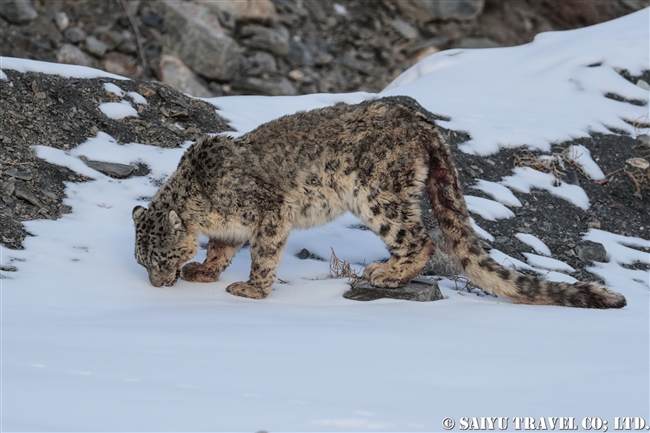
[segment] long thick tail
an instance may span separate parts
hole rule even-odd
[[[572,284],[548,281],[538,277],[520,274],[501,265],[484,251],[472,226],[456,170],[453,164],[448,145],[437,130],[429,147],[430,164],[427,182],[427,191],[442,232],[448,252],[450,252],[458,267],[472,282],[488,293],[524,304],[555,305],[584,308],[622,308],[627,304],[623,296],[596,283],[578,282]]]

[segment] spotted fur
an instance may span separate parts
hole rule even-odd
[[[147,268],[152,285],[173,284],[178,276],[188,281],[215,282],[244,242],[250,241],[252,264],[248,281],[231,284],[227,290],[234,295],[264,299],[270,292],[290,229],[322,225],[350,210],[387,244],[392,256],[386,263],[371,263],[363,274],[377,287],[400,287],[420,273],[435,250],[420,217],[419,196],[426,190],[441,228],[447,248],[463,273],[486,292],[520,303],[558,305],[589,308],[620,308],[627,304],[623,296],[594,283],[559,283],[517,273],[498,264],[483,250],[471,225],[467,208],[447,144],[431,120],[430,114],[410,98],[386,98],[355,105],[343,104],[282,117],[238,138],[219,136],[203,138],[191,147],[182,158],[176,171],[152,199],[149,209],[137,206],[133,212],[136,229],[136,260]],[[211,237],[205,263],[185,263],[197,253],[199,234]]]

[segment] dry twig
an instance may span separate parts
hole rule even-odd
[[[333,278],[339,278],[343,277],[348,279],[351,287],[355,287],[358,283],[362,281],[363,277],[356,272],[346,260],[342,260],[337,257],[332,247],[332,252],[329,263],[330,269],[330,276]]]

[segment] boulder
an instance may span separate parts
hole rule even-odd
[[[6,20],[16,24],[25,24],[30,22],[35,19],[38,15],[32,6],[30,0],[2,0],[2,6],[0,9],[0,13]]]
[[[585,263],[600,262],[605,262],[607,259],[607,252],[603,244],[596,242],[585,240],[577,244],[575,248],[575,252],[579,259]]]
[[[214,96],[203,84],[199,82],[196,76],[178,57],[172,55],[164,54],[160,58],[158,65],[159,76],[162,82],[169,85],[175,89],[184,93],[197,97],[210,97]]]
[[[289,41],[290,37],[289,31],[283,26],[278,24],[270,27],[254,24],[241,27],[240,34],[240,39],[243,44],[250,47],[265,50],[280,56],[284,56],[289,53],[290,45]]]
[[[78,47],[68,43],[66,43],[61,46],[56,56],[56,62],[61,63],[70,64],[83,66],[94,67],[96,66],[94,59],[84,52]]]
[[[253,1],[245,0],[222,0],[218,1],[210,0],[195,0],[195,3],[201,4],[214,11],[222,17],[222,21],[228,22],[255,21],[276,21],[278,16],[274,4],[269,0],[257,0]]]
[[[288,95],[297,95],[298,92],[288,78],[284,77],[276,77],[263,79],[256,77],[244,77],[233,83],[233,87],[245,93],[273,96]]]
[[[141,77],[145,69],[140,65],[131,57],[118,52],[110,52],[104,57],[103,68],[108,72],[112,73],[133,79],[137,79]]]
[[[239,66],[239,57],[242,50],[235,40],[230,37],[220,23],[218,17],[203,5],[172,0],[166,0],[160,3],[165,6],[164,23],[170,37],[169,49],[196,73],[209,79],[228,80],[234,76]]]
[[[433,20],[448,20],[452,19],[459,20],[468,20],[476,17],[482,12],[484,4],[484,0],[457,0],[453,1],[443,0],[391,0],[402,13],[408,17],[420,22],[427,22]]]

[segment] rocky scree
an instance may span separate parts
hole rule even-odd
[[[135,79],[157,79],[183,92],[200,97],[242,94],[289,95],[323,92],[379,91],[405,70],[426,56],[446,48],[480,48],[516,45],[529,42],[541,31],[570,29],[609,20],[649,6],[650,0],[614,0],[606,2],[587,2],[580,0],[526,0],[514,2],[501,0],[382,0],[378,1],[356,0],[319,1],[311,0],[260,0],[245,2],[235,0],[151,1],[129,0],[66,0],[54,2],[42,0],[3,0],[0,15],[0,55],[90,66]]]
[[[72,149],[102,131],[112,136],[121,144],[135,142],[163,147],[177,147],[186,141],[194,141],[206,134],[232,130],[218,114],[213,105],[190,97],[160,83],[131,80],[93,79],[77,79],[37,73],[21,73],[4,69],[7,80],[0,80],[0,154],[0,239],[3,245],[10,248],[21,248],[22,240],[28,234],[22,226],[23,221],[46,218],[55,220],[62,214],[71,212],[63,203],[65,181],[77,182],[87,180],[66,168],[50,164],[36,157],[31,145],[44,145],[63,150]],[[148,174],[147,167],[135,161],[130,165],[104,163],[100,161],[84,161],[92,168],[117,178]],[[106,102],[117,102],[123,98],[137,107],[138,117],[128,117],[118,120],[109,118],[98,109],[99,105]],[[106,83],[115,84],[126,92],[121,96],[106,90]],[[127,92],[136,92],[146,98],[146,104],[135,103]]]

